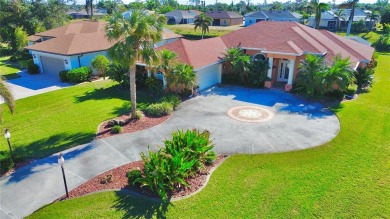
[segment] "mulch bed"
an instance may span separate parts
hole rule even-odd
[[[139,120],[132,119],[130,118],[130,114],[125,114],[121,116],[114,119],[119,120],[125,121],[125,125],[122,126],[122,130],[121,134],[125,133],[129,133],[145,129],[147,129],[162,123],[170,118],[170,115],[168,115],[160,117],[152,117],[145,115]],[[116,134],[111,133],[111,128],[108,124],[111,119],[110,120],[103,122],[99,127],[99,131],[97,135],[96,139],[99,139],[111,136]]]
[[[93,178],[86,182],[69,192],[69,198],[79,197],[84,195],[102,190],[119,189],[117,190],[124,189],[144,195],[151,198],[159,198],[157,194],[149,191],[145,188],[135,187],[137,186],[128,185],[128,180],[126,175],[128,171],[135,169],[143,170],[144,165],[143,161],[136,161],[116,168],[103,173]],[[185,196],[195,192],[201,188],[205,184],[207,176],[211,170],[219,164],[227,156],[223,155],[219,155],[216,160],[212,165],[208,166],[196,176],[187,180],[189,187],[187,188],[182,188],[176,191],[171,194],[171,198],[176,198]],[[103,182],[109,177],[111,178],[111,182]],[[62,200],[66,197],[64,196],[59,199]]]

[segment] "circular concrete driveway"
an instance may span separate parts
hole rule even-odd
[[[167,122],[153,128],[155,133],[160,133],[167,136],[171,130],[194,128],[205,129],[210,131],[215,144],[215,150],[220,153],[243,153],[247,154],[258,153],[267,153],[297,150],[318,146],[327,142],[334,138],[340,130],[340,126],[338,118],[331,112],[318,103],[308,102],[290,94],[277,90],[250,89],[246,88],[231,86],[226,86],[222,88],[218,87],[213,87],[202,93],[202,95],[184,102]],[[229,117],[227,112],[231,109],[240,106],[254,106],[262,108],[273,113],[273,118],[260,122],[249,122],[241,121]]]

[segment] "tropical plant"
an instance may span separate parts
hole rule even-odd
[[[377,12],[373,11],[373,12],[367,14],[366,18],[370,19],[370,32],[373,29],[374,25],[374,24],[377,20],[378,22],[380,18],[380,16]]]
[[[7,85],[6,85],[4,77],[0,76],[0,95],[1,99],[2,99],[9,109],[11,113],[14,113],[15,105],[14,97],[13,96]],[[2,120],[2,108],[1,110],[2,105],[0,105],[0,123]]]
[[[196,129],[192,130],[172,132],[172,139],[166,140],[164,142],[165,147],[161,148],[158,152],[153,152],[148,149],[148,157],[143,152],[141,155],[144,165],[143,175],[135,171],[134,170],[128,173],[129,184],[139,184],[148,188],[153,192],[157,192],[160,197],[164,200],[168,199],[168,194],[173,190],[188,186],[187,179],[188,177],[196,175],[205,165],[213,163],[217,157],[215,153],[211,151],[214,146],[210,140],[210,134],[208,131],[200,132]]]
[[[269,67],[268,64],[268,59],[262,60],[257,60],[253,59],[255,60],[251,60],[250,70],[248,74],[248,78],[252,85],[256,87],[262,87],[264,86],[264,82],[268,79],[267,76],[267,71]]]
[[[177,93],[183,90],[184,89],[188,89],[196,85],[197,77],[195,71],[194,71],[192,66],[185,64],[178,64],[172,72],[167,78],[168,86],[172,86],[172,84],[175,88],[175,93]]]
[[[351,29],[354,16],[356,4],[357,4],[359,0],[349,0],[348,2],[340,4],[339,7],[341,9],[345,9],[347,8],[351,10],[350,15],[348,20],[348,24],[347,29],[346,36],[349,36]]]
[[[370,68],[364,67],[360,67],[354,72],[355,82],[356,86],[357,84],[357,89],[359,93],[363,88],[369,87],[373,86],[372,85],[374,70]]]
[[[157,103],[151,104],[147,107],[145,109],[145,113],[149,115],[149,116],[158,117],[159,117],[171,114],[173,111],[173,107],[171,103],[167,102],[160,102],[162,103]]]
[[[390,50],[390,35],[382,35],[373,45],[377,51],[382,52],[389,52]]]
[[[172,84],[174,82],[172,81],[168,81],[174,78],[170,76],[173,70],[174,70],[177,64],[176,55],[177,54],[169,50],[164,49],[160,51],[159,50],[158,56],[159,54],[159,59],[156,65],[157,66],[156,71],[159,71],[163,73],[165,81],[166,81],[168,85]],[[169,85],[168,87],[168,91],[170,89]]]
[[[123,64],[117,63],[111,63],[108,67],[106,73],[110,79],[115,81],[119,83],[124,89],[128,89],[130,88],[129,77],[129,73],[128,66]]]
[[[200,28],[202,32],[202,39],[203,39],[206,32],[206,31],[209,32],[209,26],[211,26],[213,21],[213,19],[212,18],[207,16],[203,13],[201,13],[194,21],[195,26],[194,28],[196,32],[197,28]]]
[[[103,79],[105,79],[105,70],[106,72],[108,65],[109,67],[110,61],[103,55],[97,55],[93,61],[92,59],[92,67],[94,68],[98,71],[99,75],[99,76],[103,76]]]
[[[353,69],[350,66],[350,64],[349,57],[343,59],[340,55],[338,55],[334,57],[332,65],[330,66],[324,75],[325,83],[324,83],[326,91],[332,92],[336,86],[338,91],[344,92],[353,81],[354,79]]]
[[[168,102],[172,104],[174,110],[175,110],[177,106],[181,103],[181,99],[177,94],[169,93],[167,94],[160,99],[160,102]]]
[[[251,61],[250,57],[243,52],[239,47],[234,47],[227,49],[226,53],[223,54],[223,60],[231,65],[234,74],[241,78],[241,81],[243,81],[244,77],[247,75],[250,70],[251,66]]]
[[[323,95],[325,92],[323,81],[324,82],[323,78],[327,71],[328,70],[326,64],[324,57],[310,54],[308,54],[305,60],[303,60],[299,67],[298,73],[296,79],[296,83],[294,87],[294,91],[298,93],[306,95],[308,97],[313,97],[319,95]]]
[[[330,8],[329,4],[325,3],[318,2],[320,1],[318,0],[312,0],[310,4],[313,8],[315,12],[315,29],[318,29],[320,24],[321,16],[322,11],[326,10]]]
[[[339,19],[339,21],[337,23],[337,29],[341,28],[340,27],[340,23],[343,17],[346,16],[344,12],[344,9],[340,9],[336,11],[335,10],[334,15],[336,15]]]
[[[162,31],[164,23],[153,14],[150,15],[139,10],[133,10],[129,18],[125,18],[119,13],[109,19],[108,24],[106,27],[106,35],[109,41],[116,42],[108,51],[108,55],[116,62],[129,66],[130,95],[131,99],[131,115],[135,117],[136,111],[136,62],[142,60],[149,66],[153,61],[157,60],[158,56],[154,48],[155,43],[161,40],[162,36]]]
[[[111,128],[111,133],[116,134],[123,132],[122,131],[122,127],[118,125],[116,125]]]

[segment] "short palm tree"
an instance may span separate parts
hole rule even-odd
[[[164,75],[165,80],[166,80],[168,89],[170,89],[170,84],[174,83],[171,81],[172,77],[170,77],[170,76],[176,65],[176,53],[173,52],[169,50],[164,49],[160,51],[159,52],[159,62],[157,68],[158,71],[162,71]]]
[[[108,54],[114,61],[128,66],[129,70],[131,107],[131,115],[134,119],[136,115],[136,64],[138,61],[142,61],[148,65],[158,58],[157,53],[154,48],[155,43],[156,43],[162,39],[163,19],[159,19],[154,15],[143,13],[139,10],[134,10],[129,18],[125,18],[119,13],[110,18],[106,27],[106,36],[110,42],[117,42],[108,50]]]
[[[196,86],[197,78],[195,71],[194,71],[192,66],[185,64],[178,64],[173,71],[172,77],[176,78],[175,79],[176,94],[179,91],[184,88],[188,88]]]
[[[380,15],[376,12],[373,11],[372,13],[368,13],[366,17],[366,18],[370,19],[370,32],[374,26],[374,21],[378,21],[380,19]]]
[[[305,60],[300,64],[298,72],[296,79],[296,84],[294,90],[309,97],[313,97],[319,95],[323,95],[325,92],[324,86],[324,82],[323,78],[327,71],[326,63],[324,57],[308,54]]]
[[[4,102],[8,107],[12,114],[13,112],[14,114],[15,102],[12,94],[6,85],[3,77],[0,76],[0,96],[3,100]],[[1,104],[0,106],[0,123],[2,119],[2,113]]]
[[[329,4],[325,3],[320,3],[319,0],[312,0],[310,4],[313,8],[315,12],[315,29],[318,29],[320,24],[321,16],[322,11],[326,10],[330,8]]]
[[[326,73],[325,78],[325,86],[327,91],[332,92],[334,89],[334,85],[337,85],[337,89],[340,91],[345,91],[348,87],[353,81],[354,77],[354,72],[350,65],[349,57],[348,57],[344,59],[339,55],[337,55],[333,60],[332,66],[330,67]]]
[[[339,5],[339,8],[342,9],[347,9],[345,8],[351,9],[350,16],[349,16],[347,29],[346,36],[349,36],[352,25],[353,20],[355,11],[356,4],[357,4],[359,0],[351,0],[346,3],[343,3]]]
[[[195,28],[194,26],[195,31],[200,27],[202,31],[202,40],[205,34],[207,30],[208,33],[209,31],[209,26],[211,26],[213,21],[213,19],[212,18],[207,16],[203,13],[202,13],[194,20]]]
[[[334,12],[334,16],[335,14],[339,19],[339,21],[337,27],[339,30],[340,26],[340,22],[343,16],[345,16],[344,9],[340,9],[340,10]]]

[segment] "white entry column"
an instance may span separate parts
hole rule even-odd
[[[293,79],[295,66],[295,60],[291,60],[290,58],[289,62],[290,60],[289,66],[289,70],[288,81],[286,85],[285,86],[285,91],[290,91],[292,88]]]
[[[267,77],[272,79],[272,75],[273,63],[273,57],[269,57],[268,62],[269,69],[268,70]]]

